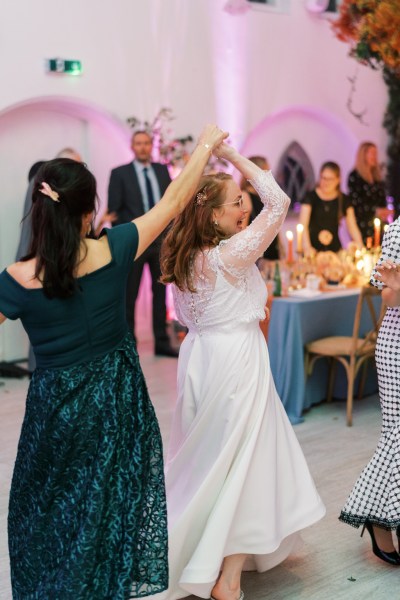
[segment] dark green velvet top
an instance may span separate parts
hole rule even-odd
[[[119,345],[127,332],[125,313],[125,297],[126,279],[137,251],[138,243],[138,232],[134,223],[128,223],[104,231],[108,238],[112,258],[110,263],[89,274],[77,279],[77,291],[72,297],[65,299],[56,298],[50,299],[46,297],[42,289],[29,289],[22,287],[5,269],[0,275],[0,312],[10,319],[20,318],[23,326],[28,335],[34,351],[38,368],[62,368],[89,361],[114,349]]]

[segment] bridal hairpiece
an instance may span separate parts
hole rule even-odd
[[[207,197],[207,188],[204,188],[203,191],[198,192],[196,196],[196,204],[199,206],[204,206],[204,205],[208,198]]]
[[[55,202],[60,202],[58,192],[57,192],[50,187],[50,185],[45,182],[42,182],[41,187],[39,191],[43,194],[49,197]]]

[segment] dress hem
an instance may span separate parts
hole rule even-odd
[[[375,525],[389,531],[396,530],[400,525],[400,518],[396,520],[391,520],[383,519],[379,517],[371,515],[365,516],[367,515],[353,515],[342,511],[338,519],[342,522],[351,526],[358,529],[359,527],[364,525],[367,521],[374,525]]]

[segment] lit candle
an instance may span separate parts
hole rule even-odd
[[[380,246],[381,226],[381,222],[379,218],[375,218],[374,221],[374,247],[376,247]]]
[[[286,235],[288,243],[287,261],[288,263],[292,263],[294,262],[293,251],[293,232],[289,230],[289,231],[286,232]]]
[[[297,251],[298,253],[302,253],[303,251],[302,240],[303,232],[304,228],[302,224],[298,223],[296,227],[297,233]]]
[[[361,259],[357,261],[356,266],[356,267],[359,272],[363,271],[364,267],[364,261]]]

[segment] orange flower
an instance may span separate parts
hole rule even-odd
[[[339,40],[349,42],[354,46],[353,53],[364,61],[372,58],[393,69],[400,69],[400,13],[398,0],[344,0],[341,5],[338,19],[333,25],[333,29]],[[370,56],[367,55],[370,50]]]

